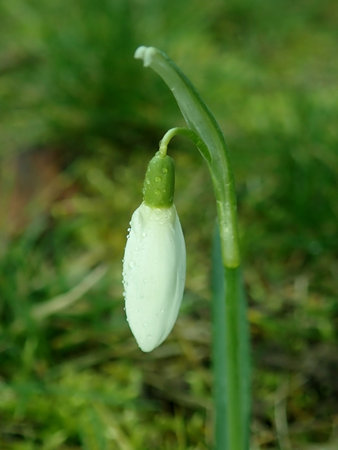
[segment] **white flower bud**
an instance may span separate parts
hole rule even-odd
[[[176,320],[182,299],[185,281],[186,261],[186,255],[184,239],[179,219],[174,205],[167,208],[156,208],[142,203],[133,215],[130,224],[130,231],[125,250],[123,266],[123,277],[126,315],[132,332],[140,348],[145,352],[150,352],[164,341],[172,329]]]

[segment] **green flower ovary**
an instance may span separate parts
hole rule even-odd
[[[153,158],[149,162],[144,182],[143,195],[144,203],[151,207],[160,208],[169,208],[173,203],[175,184],[175,171],[173,159],[167,155],[162,156],[158,151]]]

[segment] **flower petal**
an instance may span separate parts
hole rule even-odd
[[[143,351],[148,352],[152,350],[163,342],[170,332],[176,320],[183,295],[186,266],[186,256],[184,239],[179,219],[175,207],[163,208],[153,208],[142,203],[138,209],[133,214],[130,225],[130,233],[127,241],[124,258],[123,273],[124,291],[127,320],[139,346]]]

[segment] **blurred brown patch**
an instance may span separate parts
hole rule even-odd
[[[56,149],[34,149],[24,152],[16,156],[15,160],[10,163],[11,170],[13,170],[13,188],[10,194],[8,204],[8,214],[10,226],[10,232],[15,233],[20,232],[37,213],[48,213],[53,203],[57,200],[68,197],[75,191],[74,184],[70,184],[69,180],[62,174],[62,165],[60,156],[60,152]]]

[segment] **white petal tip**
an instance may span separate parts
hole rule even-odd
[[[163,336],[161,329],[146,329],[142,326],[141,326],[139,322],[128,320],[129,325],[132,331],[138,346],[143,352],[148,353],[152,351],[162,344],[166,336]]]
[[[145,353],[149,353],[159,346],[161,344],[151,345],[144,345],[143,343],[141,346],[139,342],[138,344],[139,348]]]
[[[152,59],[156,52],[156,48],[152,47],[141,46],[136,49],[134,56],[137,59],[142,59],[145,67],[147,67],[151,65]]]

